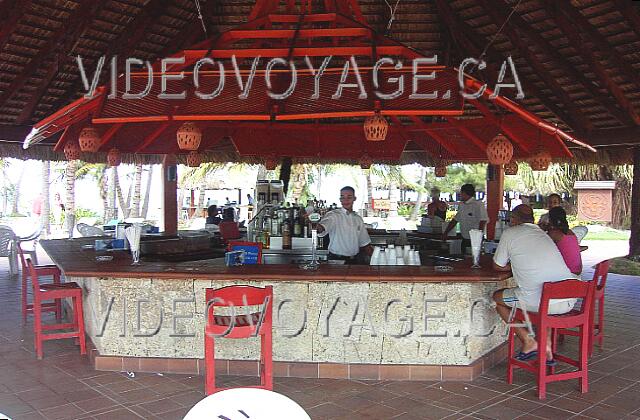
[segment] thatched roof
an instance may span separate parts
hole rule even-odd
[[[606,148],[613,144],[618,145],[602,155],[576,151],[576,158],[588,161],[629,162],[628,146],[640,143],[640,15],[638,2],[615,0],[575,0],[569,1],[539,0],[432,0],[400,0],[390,25],[390,10],[385,2],[378,0],[358,0],[364,19],[373,29],[407,45],[427,56],[437,55],[439,64],[458,66],[465,57],[479,57],[484,51],[488,64],[486,71],[476,71],[472,75],[493,85],[500,65],[507,56],[513,56],[527,98],[515,101],[529,111],[579,138]],[[0,16],[5,17],[0,33],[0,125],[0,153],[5,156],[58,159],[63,157],[43,147],[21,151],[15,126],[30,126],[79,97],[84,92],[74,57],[79,54],[86,58],[88,67],[93,69],[99,56],[135,57],[148,60],[164,57],[246,22],[255,0],[200,0],[207,33],[202,30],[194,0],[95,0],[90,2],[55,0],[5,0],[0,5]],[[405,150],[400,161],[429,163],[429,156],[417,150]],[[231,149],[217,152],[211,159],[252,160]],[[312,0],[313,7],[324,7],[324,1]],[[142,155],[139,159],[158,160],[154,155]],[[478,114],[471,105],[465,105],[465,111]],[[518,7],[505,25],[512,8]],[[625,138],[620,147],[619,137]]]

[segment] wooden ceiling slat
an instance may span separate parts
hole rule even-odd
[[[531,45],[522,39],[516,29],[516,26],[522,29],[528,28],[528,24],[518,17],[516,13],[512,15],[508,23],[504,3],[487,0],[480,0],[486,11],[492,18],[497,28],[501,27],[503,22],[507,22],[504,29],[512,43],[518,50],[520,54],[526,58],[528,63],[534,68],[537,73],[562,101],[563,105],[569,112],[569,113],[579,124],[575,129],[584,131],[592,129],[592,124],[579,108],[576,107],[573,102],[557,79],[549,75],[548,70],[541,65],[538,58],[531,49]],[[529,29],[525,31],[528,37],[548,56],[554,55],[543,40]],[[566,69],[568,74],[575,79],[579,78],[584,79],[584,76],[580,76],[574,71],[570,69]],[[564,59],[560,57],[562,64]],[[517,19],[518,24],[514,23]]]
[[[582,26],[571,21],[563,14],[564,10],[558,10],[555,5],[558,3],[546,0],[549,8],[555,11],[554,18],[573,46],[577,50],[581,49],[584,58],[596,74],[601,84],[605,86],[610,93],[617,100],[617,104],[625,111],[626,117],[621,121],[628,125],[636,125],[640,124],[640,119],[635,111],[633,106],[622,91],[617,83],[614,82],[607,72],[599,58],[595,56],[594,52],[591,46],[587,45],[586,49],[576,26]],[[595,45],[602,50],[612,50],[611,46]],[[593,35],[590,39],[591,42],[597,43],[597,38]]]

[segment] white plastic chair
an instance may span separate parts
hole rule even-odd
[[[588,233],[588,227],[586,226],[580,225],[582,226],[577,226],[572,229],[573,233],[575,234],[577,238],[579,243],[581,242]]]
[[[24,237],[17,236],[17,240],[20,244],[23,254],[27,254],[36,265],[38,264],[37,253],[37,247],[40,235],[42,234],[43,227],[42,224],[39,224],[36,230],[32,233]],[[33,242],[32,248],[25,247],[26,242]]]
[[[100,228],[95,226],[91,226],[84,223],[77,223],[76,227],[79,233],[84,237],[104,236],[105,235],[104,231]]]
[[[18,273],[17,249],[16,246],[17,237],[11,228],[7,226],[0,226],[0,257],[7,257],[9,260],[9,267],[10,275],[12,276]]]

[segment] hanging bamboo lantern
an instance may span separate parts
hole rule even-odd
[[[447,174],[447,166],[445,162],[441,162],[435,166],[435,176],[438,177],[445,177]]]
[[[186,160],[187,166],[192,167],[197,167],[201,165],[202,161],[202,154],[196,151],[192,151],[187,155]]]
[[[550,164],[552,159],[550,154],[543,147],[539,147],[535,153],[531,157],[528,162],[530,166],[533,171],[546,171]]]
[[[502,134],[499,134],[491,140],[487,146],[486,151],[489,163],[495,165],[501,165],[506,164],[510,161],[513,156],[513,146],[509,140]]]
[[[505,175],[517,175],[518,171],[518,165],[516,161],[515,160],[511,160],[506,164],[504,166],[504,171]]]
[[[264,164],[267,170],[275,170],[279,162],[276,156],[275,155],[271,155],[271,156],[266,157],[264,161]]]
[[[364,130],[365,136],[367,141],[384,141],[386,137],[388,130],[388,123],[386,119],[378,113],[374,115],[366,118],[364,124]]]
[[[101,137],[96,129],[92,127],[84,127],[81,131],[79,137],[79,147],[82,152],[97,152],[100,146]]]
[[[115,148],[111,148],[113,149],[110,149],[107,155],[107,162],[108,166],[118,166],[121,162],[121,155],[119,149]]]
[[[79,146],[77,142],[73,141],[69,141],[65,143],[63,150],[65,156],[68,161],[77,160],[79,160],[81,155],[81,151]]]
[[[359,164],[362,169],[369,169],[373,163],[373,162],[372,158],[365,154],[359,160]]]
[[[181,150],[190,151],[194,151],[198,149],[200,145],[202,136],[202,132],[194,123],[190,122],[186,122],[181,125],[177,131],[177,138],[178,146]]]

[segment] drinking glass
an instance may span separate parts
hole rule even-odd
[[[481,248],[479,247],[472,247],[472,258],[473,264],[470,268],[481,268],[480,263],[480,253]]]
[[[140,263],[140,250],[133,250],[132,248],[131,252],[133,261],[132,264],[133,265],[139,265]]]

